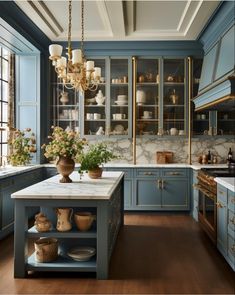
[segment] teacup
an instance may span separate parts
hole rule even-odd
[[[101,114],[97,113],[94,113],[94,119],[97,120],[101,119]]]
[[[148,111],[145,111],[144,110],[143,115],[145,118],[148,118],[152,117],[152,112]]]
[[[180,136],[184,135],[184,130],[179,130],[179,135],[182,135]]]

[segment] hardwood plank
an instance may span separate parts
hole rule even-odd
[[[183,214],[151,213],[127,213],[125,217],[125,225],[119,234],[112,258],[110,268],[109,280],[97,281],[94,274],[68,273],[34,273],[25,279],[13,279],[13,234],[0,242],[0,294],[89,294],[110,294],[114,293],[125,294],[167,294],[171,293],[186,294],[235,294],[235,274],[195,221],[190,216]]]

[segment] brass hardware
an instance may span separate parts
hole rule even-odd
[[[132,57],[132,64],[133,80],[132,97],[133,115],[132,123],[133,133],[133,145],[132,149],[133,153],[133,163],[135,166],[136,162],[136,58],[134,57]]]
[[[231,247],[231,251],[235,253],[235,244]]]
[[[169,175],[180,175],[180,173],[178,172],[170,172]]]
[[[188,164],[192,165],[192,154],[191,156],[192,150],[192,138],[191,129],[192,125],[191,118],[192,112],[191,108],[192,90],[192,70],[192,58],[190,57],[188,57],[188,86],[189,84],[188,91]]]
[[[151,172],[144,172],[144,175],[153,175],[153,173]]]
[[[158,189],[159,189],[163,188],[161,186],[161,179],[158,179],[157,181]]]
[[[230,222],[235,225],[235,216],[234,218],[230,218]]]
[[[162,189],[166,188],[164,187],[165,183],[165,181],[163,180],[161,180],[161,189]]]

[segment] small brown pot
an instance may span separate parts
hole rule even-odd
[[[75,163],[71,158],[64,157],[60,157],[56,165],[57,169],[58,172],[63,176],[60,180],[61,183],[71,183],[72,181],[69,177],[70,174],[74,171]]]
[[[88,172],[88,176],[93,179],[101,178],[103,170],[101,169],[103,168],[97,167],[96,169],[90,170]]]

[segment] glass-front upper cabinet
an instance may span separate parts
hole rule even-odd
[[[235,118],[234,113],[235,113],[233,108],[230,108],[230,110],[226,109],[227,110],[221,110],[217,111],[217,126],[215,126],[214,131],[214,135],[227,135],[234,136],[235,134]]]
[[[160,80],[159,71],[159,59],[147,58],[138,58],[136,62],[136,135],[157,135],[159,127],[159,84]]]
[[[163,70],[164,74],[163,79],[164,79],[163,86],[163,132],[170,135],[186,135],[186,103],[186,85],[185,81],[186,71],[186,63],[185,59],[169,59],[163,59]]]
[[[108,135],[112,136],[117,135],[121,136],[125,135],[126,136],[130,134],[131,124],[131,103],[132,99],[131,90],[131,60],[127,58],[116,58],[112,57],[110,60],[110,111],[109,130]]]
[[[57,82],[59,83],[53,83],[53,94],[53,98],[51,107],[52,119],[51,125],[62,127],[64,129],[70,129],[78,132],[79,130],[79,93],[77,92],[73,89],[69,89],[65,88],[62,84],[62,83]]]
[[[95,66],[101,68],[101,75],[100,82],[97,89],[86,90],[84,94],[83,101],[84,108],[83,117],[81,124],[84,124],[82,130],[83,135],[103,135],[107,134],[108,130],[107,123],[107,81],[106,64],[106,60],[103,58],[99,59],[95,59],[91,58],[95,62]]]

